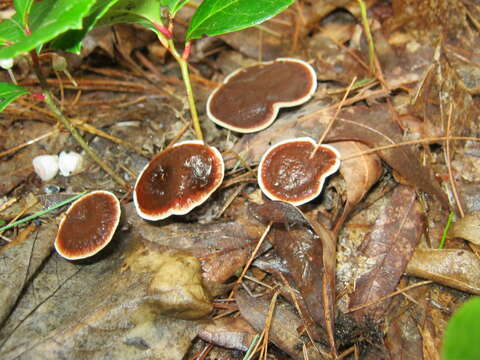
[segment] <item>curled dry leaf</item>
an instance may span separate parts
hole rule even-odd
[[[400,185],[394,191],[390,201],[377,219],[371,232],[364,241],[362,252],[373,264],[372,269],[366,273],[362,274],[356,281],[356,287],[350,298],[350,308],[355,307],[372,302],[394,291],[414,250],[418,243],[424,227],[423,215],[420,207],[415,200],[416,196],[414,188]],[[367,317],[377,320],[382,318],[390,302],[385,300],[352,313],[360,323]]]
[[[235,349],[243,351],[247,351],[254,337],[257,332],[246,320],[241,317],[237,317],[235,318],[222,318],[215,320],[199,332],[198,336],[203,340],[219,346],[231,349]]]
[[[367,154],[359,157],[345,160],[341,162],[340,172],[346,183],[346,201],[342,217],[343,221],[350,211],[367,193],[373,184],[375,184],[382,174],[382,166],[380,158],[375,154]],[[363,152],[369,149],[369,147],[357,141],[344,141],[331,144],[341,153],[342,158],[355,154]]]
[[[139,273],[154,273],[147,290],[148,296],[148,302],[152,304],[156,311],[162,314],[182,319],[197,319],[202,318],[209,314],[213,308],[210,300],[210,296],[203,286],[202,282],[200,262],[194,257],[188,255],[177,253],[159,253],[140,249],[127,258],[125,266],[130,270]]]
[[[407,274],[431,280],[443,285],[464,291],[473,294],[480,295],[480,260],[474,254],[469,251],[457,249],[416,249],[406,269]]]
[[[480,212],[479,211],[468,214],[454,223],[450,229],[448,235],[451,237],[455,237],[462,238],[475,244],[480,246]]]

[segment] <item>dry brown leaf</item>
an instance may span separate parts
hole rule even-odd
[[[178,250],[195,256],[201,260],[205,278],[212,281],[224,282],[236,273],[247,261],[250,253],[263,232],[263,227],[254,219],[241,212],[235,221],[207,224],[173,222],[175,220],[168,220],[155,223],[145,221],[138,217],[132,204],[128,204],[125,208],[125,217],[138,236],[145,240],[154,248],[162,250]],[[241,207],[247,207],[244,203]]]
[[[302,321],[286,305],[277,303],[271,323],[269,337],[271,342],[296,360],[305,360],[302,351],[302,345],[306,343],[310,360],[325,359],[317,351],[310,346],[309,341],[300,337],[298,331],[302,325]],[[259,332],[263,331],[270,303],[269,299],[251,297],[241,291],[237,293],[235,298],[242,316],[246,319],[249,324]]]
[[[480,212],[474,212],[464,216],[453,224],[448,233],[448,237],[455,237],[462,238],[475,244],[480,246]]]
[[[407,274],[431,280],[443,285],[458,289],[470,293],[480,295],[480,260],[475,255],[468,251],[455,249],[416,249],[406,269]]]
[[[375,154],[367,154],[359,157],[342,161],[340,169],[340,172],[346,183],[346,203],[343,210],[342,219],[344,220],[350,211],[366,194],[373,184],[375,184],[381,175],[383,170],[380,158]],[[342,157],[347,157],[350,155],[360,153],[370,148],[359,142],[349,141],[344,142],[337,142],[332,145],[340,152]]]
[[[114,242],[116,246],[94,262],[81,265],[71,263],[53,255],[25,292],[0,332],[0,358],[5,359],[54,359],[65,358],[82,360],[112,358],[129,360],[151,358],[170,360],[182,360],[192,341],[203,324],[199,322],[167,317],[159,314],[158,301],[169,301],[169,314],[177,303],[180,313],[191,315],[195,309],[205,313],[205,305],[195,300],[185,301],[186,296],[194,297],[186,291],[180,294],[183,298],[178,300],[161,293],[155,278],[167,262],[166,258],[181,260],[179,266],[167,265],[176,269],[176,274],[171,276],[171,282],[175,281],[174,277],[188,286],[199,287],[191,278],[199,279],[198,260],[196,266],[196,275],[179,273],[191,265],[190,258],[173,254],[159,253],[143,247],[135,234],[120,233]],[[193,307],[186,311],[187,302]],[[179,294],[178,288],[174,293]]]
[[[326,329],[331,348],[335,349],[334,332],[334,319],[335,279],[336,237],[318,223],[313,217],[307,218],[295,207],[287,203],[265,200],[264,204],[250,204],[249,207],[256,218],[265,223],[274,223],[267,237],[288,270],[286,277],[292,281],[294,286],[300,293],[299,304],[308,327],[313,320]]]
[[[235,318],[223,318],[215,320],[199,332],[198,336],[203,340],[213,344],[231,349],[235,349],[243,351],[247,351],[256,333],[255,329],[244,319],[240,316]]]
[[[33,224],[28,227],[21,230],[16,240],[0,248],[0,300],[0,325],[5,320],[12,310],[23,290],[26,285],[52,251],[56,230],[56,226],[49,223],[42,225],[39,230]]]
[[[414,189],[410,187],[399,185],[394,191],[390,201],[377,219],[371,232],[367,236],[362,246],[363,253],[373,265],[370,271],[363,274],[356,281],[356,288],[350,298],[350,304],[351,308],[372,302],[394,291],[417,244],[423,231],[424,226],[423,213],[415,200],[416,196]],[[378,320],[383,317],[390,301],[388,300],[360,309],[352,314],[360,323],[367,318]]]

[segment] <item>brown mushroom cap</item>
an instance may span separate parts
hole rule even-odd
[[[203,141],[196,140],[182,142],[164,150],[155,156],[143,170],[137,180],[134,191],[134,202],[138,215],[147,220],[159,220],[164,219],[171,215],[184,215],[205,201],[222,183],[224,175],[224,165],[222,156],[216,148],[204,145]]]
[[[75,260],[89,257],[97,253],[105,247],[111,240],[119,223],[121,210],[119,201],[114,194],[106,191],[93,191],[81,197],[71,204],[60,223],[54,246],[59,255],[70,260]]]
[[[336,149],[328,145],[323,145],[318,146],[312,138],[304,137],[283,141],[269,148],[260,161],[258,171],[258,183],[263,193],[270,199],[275,200],[284,201],[296,206],[304,204],[318,196],[321,192],[325,179],[330,175],[337,171],[340,165],[340,154]]]
[[[279,58],[279,59],[237,70],[225,78],[224,83],[212,92],[207,102],[207,114],[210,119],[217,124],[228,129],[242,133],[249,133],[259,131],[271,125],[275,119],[281,107],[289,107],[299,105],[309,100],[316,90],[317,82],[316,74],[312,66],[301,60],[290,58]]]

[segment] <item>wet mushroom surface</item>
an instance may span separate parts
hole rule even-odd
[[[71,260],[83,259],[94,255],[104,248],[111,241],[120,220],[120,203],[114,194],[106,191],[94,191],[83,196],[77,200],[70,206],[60,224],[58,232],[54,244],[57,251],[62,257]]]
[[[319,195],[322,189],[325,179],[330,175],[337,171],[340,165],[340,155],[336,149],[328,145],[317,145],[313,139],[307,137],[287,140],[279,143],[271,147],[264,155],[259,163],[258,174],[258,183],[263,193],[270,199],[284,201],[296,206],[301,205],[313,199]]]
[[[202,141],[195,140],[182,142],[170,147],[156,155],[144,169],[138,178],[134,192],[134,201],[138,214],[143,218],[149,220],[160,220],[172,215],[184,215],[205,201],[222,183],[224,174],[224,164],[220,153],[216,148],[204,145]]]
[[[294,106],[302,104],[309,100],[315,91],[317,86],[316,74],[312,66],[302,60],[287,58],[281,58],[274,61],[259,64],[237,70],[228,76],[224,81],[210,96],[207,102],[207,115],[212,121],[221,126],[237,132],[248,133],[259,131],[269,126],[275,119],[280,108]]]

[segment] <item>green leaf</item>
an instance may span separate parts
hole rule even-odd
[[[267,20],[286,9],[295,0],[204,0],[198,8],[192,18],[187,31],[186,38],[187,41],[192,39],[199,38],[205,35],[212,36],[223,34],[243,29],[258,24]]]
[[[161,0],[120,0],[99,20],[98,25],[110,25],[120,23],[134,23],[151,29],[156,32],[158,32],[152,24],[162,24],[163,22],[161,16]]]
[[[33,2],[33,0],[14,0],[14,7],[17,15],[21,22],[20,22],[23,27],[28,23],[28,18]]]
[[[456,311],[449,321],[443,339],[442,360],[476,360],[480,359],[480,347],[478,343],[480,336],[480,297],[475,297],[463,304],[460,309]]]
[[[0,59],[13,58],[24,52],[37,48],[56,37],[60,34],[70,29],[81,29],[83,17],[87,15],[95,0],[43,0],[34,3],[31,9],[29,19],[29,28],[31,33],[27,34],[22,30],[20,25],[21,21],[19,14],[15,14],[11,19],[3,21],[0,25],[0,33],[3,36],[0,39],[3,43],[8,42],[8,45],[0,49]],[[7,30],[7,34],[3,33]]]
[[[83,20],[83,27],[79,30],[70,30],[60,35],[50,43],[50,47],[76,53],[80,53],[83,39],[86,35],[97,23],[97,21],[105,15],[108,10],[118,2],[118,0],[99,0],[91,9],[88,15]]]
[[[0,111],[2,111],[12,102],[17,98],[28,93],[28,92],[25,88],[9,83],[4,82],[0,82]]]
[[[181,9],[189,0],[161,0],[161,5],[164,7],[168,8],[169,11],[172,17],[174,17],[177,11]]]

